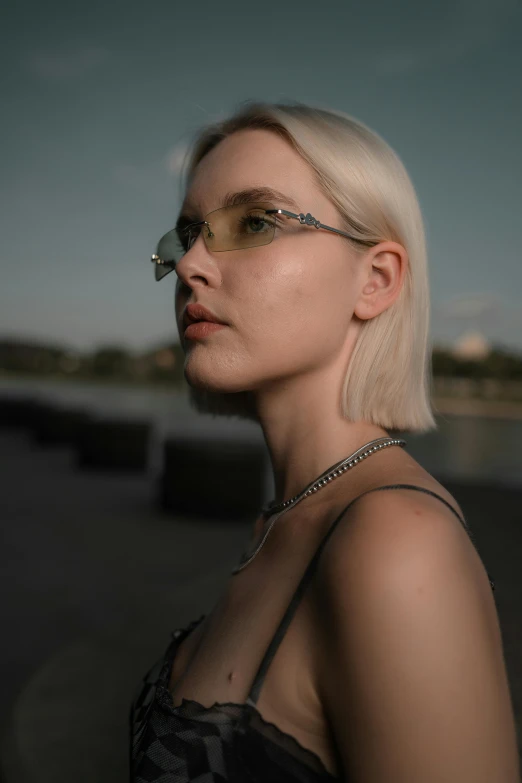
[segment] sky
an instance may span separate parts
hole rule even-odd
[[[298,101],[346,112],[382,135],[403,160],[417,191],[427,230],[432,310],[432,341],[449,344],[468,329],[477,329],[494,344],[522,353],[522,3],[518,0],[425,0],[311,3],[175,2],[19,1],[4,5],[0,42],[2,106],[0,157],[0,337],[20,337],[68,345],[81,351],[115,343],[140,351],[177,338],[173,307],[175,275],[155,284],[149,259],[158,238],[173,226],[181,203],[179,163],[197,128],[228,115],[244,100]]]

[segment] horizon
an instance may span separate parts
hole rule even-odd
[[[108,340],[80,348],[69,343],[55,339],[48,339],[32,335],[12,334],[0,334],[0,345],[5,342],[18,343],[25,345],[47,349],[61,350],[73,354],[87,354],[106,349],[119,349],[131,354],[149,353],[167,348],[174,345],[181,346],[180,341],[166,336],[139,348],[130,345],[125,343]],[[431,351],[454,352],[464,338],[477,338],[484,340],[484,335],[476,330],[469,329],[460,333],[455,340],[445,342],[437,341],[430,344]],[[489,353],[495,352],[506,353],[522,359],[522,349],[512,348],[501,343],[490,342],[486,340]]]
[[[0,152],[2,196],[0,260],[5,273],[0,295],[0,333],[30,335],[50,341],[66,340],[82,351],[104,343],[125,343],[134,350],[177,337],[173,309],[173,285],[154,283],[149,260],[158,237],[173,225],[180,203],[179,170],[187,145],[200,125],[222,118],[246,99],[302,102],[343,111],[367,124],[387,141],[403,160],[418,194],[427,232],[431,302],[431,342],[452,343],[466,330],[479,330],[489,342],[522,351],[522,267],[516,216],[522,213],[522,102],[519,95],[522,66],[522,6],[515,0],[461,0],[420,6],[408,0],[391,7],[381,0],[357,8],[339,7],[333,16],[317,14],[308,0],[298,8],[277,8],[277,25],[255,25],[256,16],[235,0],[224,6],[207,5],[195,38],[178,32],[194,27],[193,10],[160,0],[150,8],[135,2],[105,4],[95,1],[77,9],[60,0],[41,5],[31,0],[27,6],[11,6],[4,16],[4,110],[10,120]],[[157,31],[161,29],[174,31],[167,45]]]

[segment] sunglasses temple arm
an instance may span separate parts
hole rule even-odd
[[[313,225],[317,228],[322,228],[333,232],[367,246],[373,246],[375,243],[355,237],[352,235],[322,223],[314,218],[310,214],[310,222],[306,221],[304,214],[298,215],[283,209],[273,209],[271,210],[266,210],[267,214],[282,214],[288,217],[296,219],[301,223],[305,223],[309,225]]]
[[[325,229],[331,231],[348,238],[361,244],[369,246],[373,246],[375,243],[368,240],[364,240],[356,237],[343,231],[334,228],[321,223],[318,223],[317,227]]]

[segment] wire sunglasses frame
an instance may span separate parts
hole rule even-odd
[[[300,224],[314,227],[317,229],[324,229],[345,237],[362,245],[370,247],[376,244],[375,241],[365,240],[354,236],[346,232],[327,225],[322,223],[308,212],[307,214],[301,213],[297,214],[281,208],[266,209],[265,205],[252,203],[245,205],[252,209],[256,208],[265,214],[270,215],[274,214],[283,215],[289,218],[298,220]],[[155,278],[157,282],[162,279],[168,274],[175,269],[178,261],[168,260],[163,260],[156,253],[151,256],[151,262],[155,264]],[[185,232],[197,227],[205,225],[209,227],[209,237],[213,237],[207,218],[215,212],[221,211],[229,207],[222,207],[207,214],[204,220],[190,224],[183,229]],[[264,242],[257,245],[250,245],[250,247],[262,246],[271,243],[275,234],[275,231],[268,242]],[[217,250],[213,249],[213,252],[225,252],[222,250]],[[233,250],[244,249],[240,247],[230,249]],[[186,252],[190,250],[191,244]]]

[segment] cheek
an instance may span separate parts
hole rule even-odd
[[[281,259],[267,259],[267,263],[261,268],[257,265],[249,278],[248,301],[255,303],[253,310],[256,314],[255,321],[259,329],[263,329],[265,335],[277,332],[282,336],[290,334],[294,328],[309,316],[314,296],[314,282],[304,261],[298,257]]]
[[[341,259],[331,254],[331,248],[319,248],[313,253],[306,246],[301,252],[282,258],[280,254],[265,257],[263,265],[253,265],[246,284],[249,289],[245,294],[250,302],[256,302],[256,311],[261,317],[266,329],[270,330],[276,327],[285,327],[290,333],[296,329],[308,328],[315,331],[325,325],[331,332],[332,322],[339,324],[339,318],[349,317],[353,286],[351,279],[351,267],[344,254]]]

